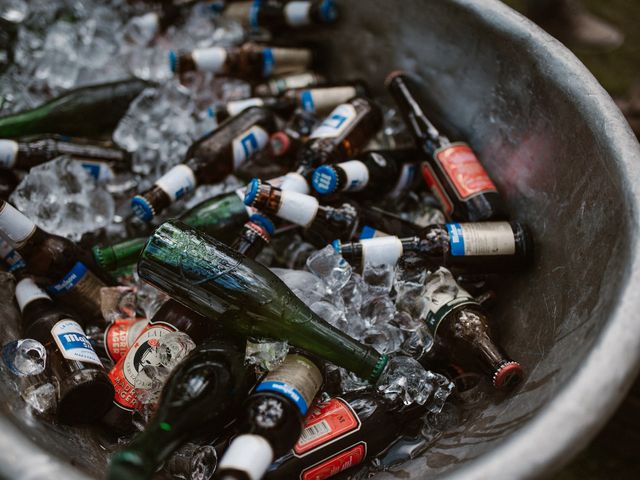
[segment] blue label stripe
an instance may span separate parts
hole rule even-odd
[[[255,29],[259,27],[258,22],[258,16],[261,4],[261,0],[254,0],[249,12],[249,21],[250,27]]]
[[[374,238],[376,234],[376,229],[373,228],[367,225],[365,225],[362,230],[359,237],[359,240]]]
[[[255,392],[269,391],[278,393],[290,399],[298,408],[302,415],[306,415],[308,408],[308,406],[305,400],[299,391],[287,384],[279,381],[264,381],[257,386]]]
[[[99,180],[100,176],[101,167],[99,164],[91,163],[81,163],[82,166],[95,180]]]
[[[270,76],[272,74],[274,67],[274,60],[273,53],[271,48],[265,48],[263,51],[263,76],[266,77]]]
[[[449,234],[450,251],[453,256],[465,256],[464,239],[462,229],[460,224],[455,223],[453,224],[446,224],[447,229]]]
[[[46,292],[54,296],[64,294],[76,286],[88,271],[87,267],[81,262],[77,262],[74,266],[58,283],[47,286]]]
[[[301,102],[303,110],[310,112],[315,113],[316,110],[315,107],[312,94],[310,90],[304,90],[301,94]]]

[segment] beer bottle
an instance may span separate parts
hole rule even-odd
[[[320,74],[313,72],[303,72],[284,75],[275,77],[264,83],[255,86],[253,92],[255,96],[277,96],[283,92],[290,89],[304,88],[313,87],[325,83],[326,79]]]
[[[380,198],[395,190],[403,192],[413,179],[413,173],[416,169],[416,161],[419,155],[415,150],[397,150],[393,151],[373,151],[367,152],[345,162],[322,165],[315,170],[312,179],[312,184],[315,191],[322,195],[327,195],[338,192],[358,192],[361,197],[372,198]]]
[[[480,162],[467,144],[460,142],[451,143],[447,137],[443,136],[427,118],[409,85],[409,79],[403,72],[392,72],[386,79],[386,86],[397,105],[417,145],[427,155],[422,165],[422,172],[428,186],[441,203],[446,216],[455,220],[466,221],[482,221],[506,218],[506,211],[496,187]]]
[[[255,380],[255,374],[249,369],[244,368],[244,349],[232,342],[221,340],[211,340],[199,346],[182,361],[171,375],[164,388],[157,410],[143,432],[135,437],[124,449],[116,453],[110,461],[107,478],[113,480],[150,479],[170,454],[188,440],[202,434],[211,435],[221,431],[231,418],[235,417]]]
[[[117,319],[109,324],[104,331],[101,342],[98,346],[94,344],[94,348],[99,355],[104,355],[114,364],[125,355],[148,324],[147,318],[137,318],[135,319]]]
[[[4,238],[0,235],[0,259],[4,264],[6,272],[12,273],[16,270],[25,268],[26,264],[23,259]]]
[[[450,269],[488,273],[519,270],[526,266],[532,259],[532,244],[527,230],[522,224],[514,222],[481,222],[455,224],[431,225],[421,230],[417,236],[402,238],[395,236],[382,236],[366,239],[351,243],[343,243],[337,240],[331,244],[350,264],[362,266],[366,263],[375,265],[384,264],[395,265],[401,256],[410,253],[418,256],[425,260],[428,268],[444,266]]]
[[[68,239],[47,233],[8,203],[0,200],[0,234],[4,235],[20,255],[27,263],[27,269],[31,274],[48,279],[47,292],[53,297],[63,302],[88,320],[103,322],[100,305],[100,289],[110,282],[95,266],[90,255]]]
[[[102,364],[85,335],[83,328],[74,317],[58,308],[47,294],[37,286],[33,279],[22,272],[17,275],[20,279],[16,286],[16,299],[22,314],[22,330],[25,337],[37,340],[46,348],[48,369],[59,385],[60,398],[57,410],[57,417],[62,423],[71,424],[88,423],[98,420],[109,408],[114,391]]]
[[[434,339],[434,346],[427,355],[442,358],[448,358],[467,371],[479,371],[488,375],[496,389],[504,390],[514,388],[522,381],[524,373],[520,364],[510,359],[506,355],[493,341],[487,317],[482,307],[473,297],[458,285],[449,271],[441,267],[428,278],[426,286],[426,298],[428,302],[427,326]]]
[[[171,70],[179,75],[192,71],[200,71],[240,78],[253,81],[281,74],[305,71],[311,65],[313,57],[312,51],[306,48],[292,48],[261,45],[254,43],[246,43],[239,47],[221,47],[217,46],[197,49],[179,54],[174,51],[170,51],[169,58]]]
[[[400,436],[407,426],[413,422],[417,422],[425,412],[425,407],[415,404],[399,412],[390,408],[381,396],[367,390],[347,393],[313,405],[305,420],[302,432],[293,448],[273,462],[264,478],[268,480],[276,480],[329,478],[378,455]]]
[[[273,32],[300,28],[317,25],[334,23],[338,17],[338,8],[333,0],[321,0],[291,1],[283,2],[271,0],[257,1],[243,1],[230,3],[224,11],[224,16],[238,21],[246,28],[264,28]]]
[[[331,241],[331,237],[344,240],[348,240],[353,237],[359,224],[358,210],[351,204],[345,203],[339,207],[320,205],[318,200],[314,197],[288,190],[283,190],[263,182],[258,179],[253,179],[246,190],[245,199],[245,204],[271,215],[275,215],[294,224],[302,226],[305,230],[305,237],[313,244],[319,247],[325,246]]]
[[[121,170],[128,169],[130,165],[130,157],[128,153],[119,148],[101,145],[99,143],[76,139],[66,140],[52,136],[43,138],[37,138],[26,141],[0,140],[0,168],[11,169],[28,170],[37,165],[42,164],[62,155],[67,155],[78,160],[87,160],[105,162]]]
[[[259,107],[252,107],[238,115],[229,119],[212,132],[202,137],[191,146],[186,154],[186,161],[174,167],[155,182],[154,186],[132,199],[132,210],[142,220],[148,222],[175,201],[193,190],[199,184],[209,184],[218,182],[237,169],[255,153],[267,145],[270,133],[275,130],[275,121],[273,115],[269,110]]]
[[[382,114],[380,108],[369,99],[362,97],[356,97],[336,107],[311,134],[298,153],[297,161],[298,165],[297,172],[310,182],[315,168],[325,163],[346,161],[356,155],[382,126]]]
[[[246,189],[242,188],[233,192],[223,193],[201,202],[179,217],[184,222],[214,237],[225,244],[231,244],[242,227],[256,210],[245,205],[243,201]],[[93,246],[92,253],[96,264],[106,271],[112,272],[131,265],[135,263],[147,240],[147,237],[139,237],[108,246]],[[269,180],[269,183],[278,185],[304,193],[308,193],[307,184],[292,173]]]
[[[205,317],[174,300],[169,300],[164,304],[138,336],[125,355],[121,357],[109,374],[115,388],[114,405],[102,421],[117,431],[128,431],[131,427],[132,412],[140,406],[135,391],[136,379],[144,362],[153,364],[154,358],[152,347],[162,337],[174,331],[181,331],[189,335],[195,343],[199,343],[205,339],[220,333],[220,322],[217,321],[219,314],[211,314]],[[234,244],[240,254],[253,258],[269,243],[273,226],[265,216],[255,215],[243,226],[243,231]]]
[[[383,371],[388,359],[371,348],[361,344],[324,321],[313,312],[268,268],[242,255],[221,243],[180,222],[168,221],[161,225],[154,233],[145,247],[138,264],[139,276],[204,316],[218,315],[225,312],[220,321],[229,331],[249,337],[261,337],[287,340],[290,344],[350,370],[362,378],[374,383]]]
[[[274,157],[289,160],[293,160],[306,140],[307,140],[317,122],[316,116],[311,112],[301,109],[297,109],[286,123],[283,129],[272,134],[270,138],[270,149]],[[307,180],[302,177],[298,174],[295,175],[302,178],[309,189]]]
[[[130,103],[147,87],[152,85],[140,79],[130,79],[121,81],[91,85],[71,90],[56,98],[36,108],[2,117],[0,117],[0,138],[12,138],[30,135],[51,134],[57,134],[84,137],[90,137],[111,133],[127,110]]]
[[[20,180],[13,171],[0,168],[0,200],[7,201],[17,186],[20,182]]]
[[[240,434],[233,439],[220,461],[214,478],[222,480],[241,480],[262,478],[272,461],[292,448],[301,433],[303,420],[314,398],[322,385],[323,378],[321,370],[307,357],[297,354],[288,354],[283,363],[269,373],[258,385],[247,401],[244,411],[239,420],[238,430]]]

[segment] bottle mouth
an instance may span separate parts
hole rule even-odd
[[[289,150],[291,142],[288,136],[283,132],[276,132],[272,134],[270,140],[270,144],[273,155],[277,157],[283,156]]]
[[[315,170],[312,179],[312,185],[317,192],[324,195],[335,192],[337,186],[338,176],[336,171],[333,167],[326,165],[322,165]]]
[[[144,222],[148,222],[155,216],[155,212],[151,204],[142,196],[136,195],[131,202],[131,207],[135,215]]]
[[[500,366],[493,376],[493,383],[494,387],[500,390],[507,390],[512,389],[519,385],[524,380],[524,371],[521,365],[517,362],[511,361]]]
[[[248,206],[252,206],[255,201],[257,197],[261,182],[258,178],[253,178],[250,182],[247,187],[244,199],[244,203]]]

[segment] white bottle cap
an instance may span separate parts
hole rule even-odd
[[[191,52],[192,58],[198,69],[198,70],[215,73],[219,73],[223,69],[225,61],[226,61],[227,53],[225,49],[221,47],[212,47],[208,48],[196,49]]]
[[[314,197],[289,190],[283,190],[281,194],[280,208],[277,213],[279,217],[301,226],[306,227],[312,223],[318,210],[319,205],[318,200]]]
[[[225,469],[238,470],[245,473],[250,480],[260,480],[272,462],[274,454],[272,449],[267,440],[260,436],[251,434],[245,434],[237,437],[233,440],[220,461],[218,467],[218,471],[223,479]]]
[[[28,218],[8,203],[0,200],[0,234],[4,235],[14,247],[20,246],[25,241],[29,238],[36,228],[36,225]]]
[[[11,169],[14,165],[17,157],[18,147],[18,143],[12,140],[8,140],[0,139],[0,167],[7,169]]]
[[[21,312],[23,311],[26,305],[35,300],[43,298],[51,300],[48,294],[47,294],[39,287],[35,283],[32,279],[27,277],[23,279],[16,285],[15,296]]]

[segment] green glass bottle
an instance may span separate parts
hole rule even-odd
[[[143,432],[134,438],[132,442],[124,449],[115,454],[110,463],[107,478],[111,480],[135,480],[150,479],[159,466],[168,458],[171,453],[188,440],[200,434],[214,435],[222,430],[229,421],[238,412],[255,381],[255,373],[250,369],[244,368],[244,349],[238,344],[216,338],[198,347],[176,368],[164,387],[157,411]]]
[[[131,101],[147,87],[152,85],[140,79],[131,79],[121,81],[91,85],[72,90],[36,108],[0,118],[0,138],[12,138],[29,135],[48,134],[58,134],[74,136],[96,136],[110,133],[116,126],[120,119],[126,112]]]
[[[221,315],[220,322],[231,332],[250,337],[263,337],[287,340],[290,344],[351,371],[370,382],[376,382],[388,361],[386,356],[358,342],[324,321],[308,308],[280,279],[266,267],[242,255],[218,241],[178,221],[164,222],[155,232],[146,245],[138,264],[138,272],[141,278],[164,291],[190,308],[205,316]]]

